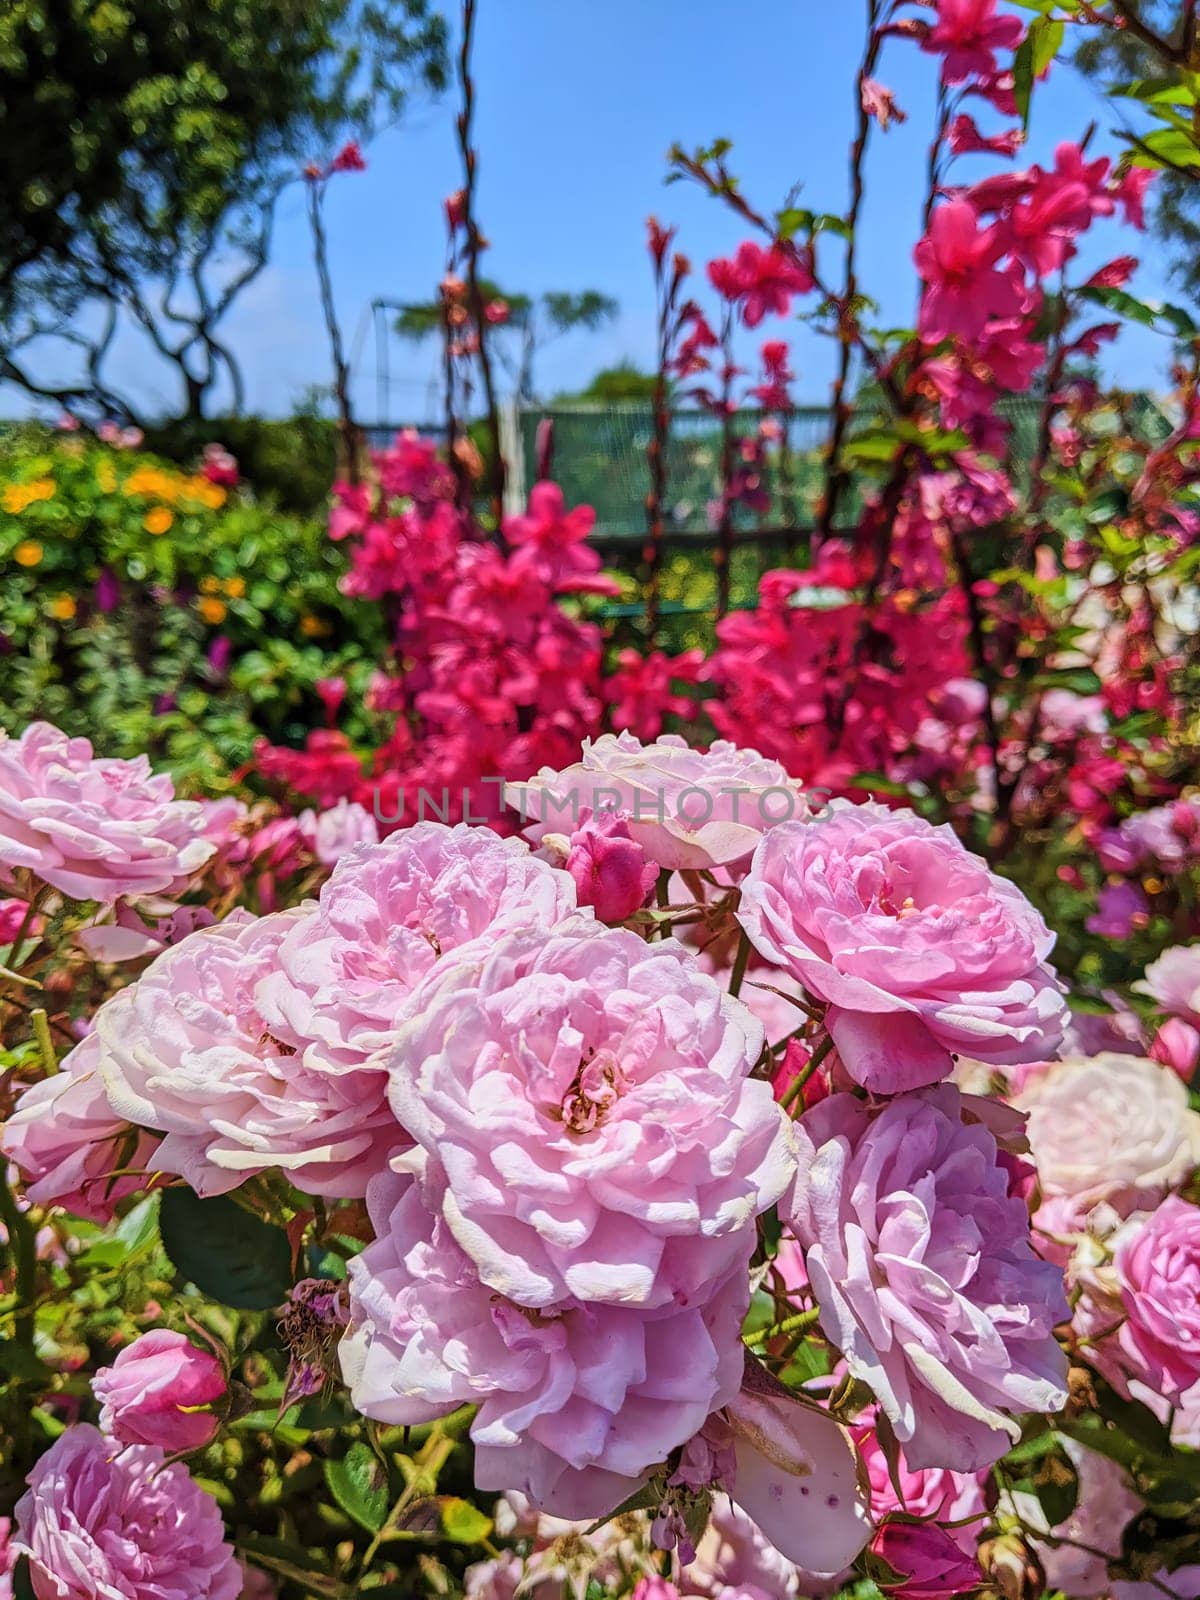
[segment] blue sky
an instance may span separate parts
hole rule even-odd
[[[542,394],[580,386],[599,368],[624,358],[649,366],[654,342],[653,290],[643,234],[648,213],[680,226],[679,246],[698,264],[732,250],[744,233],[730,213],[685,183],[664,188],[665,152],[675,139],[690,147],[722,135],[735,141],[732,161],[750,198],[769,212],[798,180],[812,209],[841,210],[846,201],[853,86],[865,7],[853,0],[552,0],[481,0],[476,55],[479,217],[492,246],[484,260],[489,277],[523,291],[598,288],[619,299],[620,316],[600,333],[568,337],[544,352],[536,376]],[[368,309],[373,298],[427,299],[445,259],[440,202],[460,181],[451,96],[415,107],[404,125],[379,138],[367,152],[369,169],[331,183],[328,204],[332,270],[339,310],[355,355],[355,398],[361,416],[376,414],[376,361]],[[890,41],[878,73],[909,115],[906,125],[874,136],[861,247],[862,280],[889,325],[911,322],[915,292],[911,258],[923,193],[925,155],[932,127],[935,62],[907,41]],[[284,415],[308,386],[328,382],[328,364],[301,192],[283,197],[270,267],[229,315],[224,334],[243,358],[252,410]],[[1065,67],[1036,93],[1030,143],[1021,160],[1047,158],[1058,141],[1098,123],[1097,149],[1116,120],[1113,104]],[[392,342],[390,419],[419,421],[437,415],[436,352]],[[1168,293],[1159,246],[1114,223],[1100,222],[1083,254],[1089,264],[1129,250],[1144,261],[1135,288],[1149,296]],[[800,400],[820,403],[827,391],[831,352],[802,326],[772,321],[755,336],[791,336]],[[1107,364],[1124,385],[1160,386],[1168,347],[1141,328],[1126,334]],[[113,370],[151,408],[167,384],[140,346],[124,340]],[[972,157],[958,163],[963,176],[982,175],[992,158]],[[0,410],[17,410],[12,393],[0,395]]]

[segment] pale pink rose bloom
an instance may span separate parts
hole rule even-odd
[[[533,856],[525,843],[465,824],[449,827],[428,820],[394,834],[382,843],[353,850],[338,864],[322,889],[314,915],[296,922],[278,949],[278,969],[263,984],[263,1009],[270,1027],[316,1042],[321,1055],[341,1069],[350,1069],[391,1046],[417,984],[467,942],[497,934],[508,926],[549,927],[574,909],[576,897],[572,878]]]
[[[1152,998],[1164,1012],[1200,1027],[1200,942],[1189,946],[1175,946],[1165,951],[1158,959],[1147,966],[1144,978],[1133,985],[1134,989]]]
[[[1115,1270],[1127,1321],[1118,1335],[1123,1348],[1140,1369],[1136,1375],[1154,1391],[1175,1403],[1200,1379],[1200,1208],[1172,1194],[1142,1224],[1123,1230],[1115,1254]]]
[[[1009,1175],[992,1136],[979,1122],[965,1123],[957,1089],[943,1085],[913,1092],[886,1103],[876,1114],[851,1095],[834,1095],[806,1113],[797,1126],[799,1169],[794,1192],[784,1206],[801,1245],[824,1331],[845,1358],[849,1370],[872,1388],[915,1470],[936,1466],[972,1473],[998,1459],[1020,1433],[1012,1414],[1057,1411],[1066,1400],[1066,1359],[1054,1338],[1054,1326],[1069,1316],[1060,1270],[1033,1255],[1026,1204],[1009,1194]]]
[[[112,1104],[123,1116],[166,1135],[158,1157],[163,1170],[181,1173],[200,1194],[217,1194],[270,1167],[282,1168],[301,1189],[344,1197],[364,1194],[367,1181],[408,1138],[388,1108],[386,1061],[417,984],[461,944],[511,925],[549,926],[574,905],[574,884],[515,840],[501,840],[488,831],[426,823],[379,844],[356,847],[337,864],[317,902],[252,921],[236,919],[199,931],[159,957],[136,983],[110,1000],[96,1015],[101,1071]]]
[[[147,1185],[147,1173],[156,1170],[156,1138],[139,1132],[111,1108],[97,1068],[102,1048],[93,1032],[69,1053],[57,1074],[25,1088],[0,1134],[0,1151],[17,1165],[23,1174],[25,1195],[34,1205],[57,1205],[80,1217],[102,1223],[110,1219],[118,1202]],[[124,1176],[110,1177],[116,1169],[128,1169]]]
[[[1028,1135],[1042,1198],[1059,1224],[1081,1221],[1091,1207],[1104,1200],[1122,1215],[1155,1204],[1166,1192],[1184,1181],[1200,1161],[1200,1115],[1190,1110],[1185,1085],[1170,1068],[1147,1059],[1116,1053],[1106,1053],[1090,1058],[1068,1058],[1029,1078],[1012,1102],[1028,1115]]]
[[[471,1427],[476,1485],[482,1489],[515,1489],[556,1516],[604,1517],[622,1503],[666,1456],[701,1428],[708,1414],[736,1394],[744,1365],[739,1331],[750,1293],[744,1266],[735,1267],[704,1303],[670,1304],[655,1310],[561,1301],[535,1312],[506,1300],[481,1282],[473,1264],[455,1243],[443,1221],[426,1210],[417,1183],[385,1173],[372,1184],[367,1201],[379,1237],[351,1262],[351,1327],[341,1346],[342,1365],[355,1407],[365,1415],[396,1425],[423,1424],[471,1402],[479,1407]]]
[[[120,1443],[159,1446],[168,1454],[196,1451],[209,1443],[219,1429],[219,1419],[210,1411],[194,1409],[211,1405],[227,1392],[226,1372],[215,1354],[192,1343],[185,1335],[168,1329],[155,1329],[141,1336],[120,1351],[112,1365],[98,1370],[92,1381],[93,1394],[101,1404],[100,1429]]]
[[[392,1165],[421,1175],[435,1155],[445,1184],[429,1197],[491,1288],[530,1307],[549,1306],[564,1298],[649,1307],[696,1303],[735,1266],[745,1267],[756,1240],[755,1218],[781,1195],[795,1169],[789,1124],[775,1104],[768,1083],[748,1077],[762,1049],[763,1031],[744,1006],[716,985],[673,940],[648,944],[634,933],[575,916],[551,931],[519,930],[476,942],[440,968],[420,990],[391,1060],[393,1110],[420,1146]]]
[[[542,832],[572,833],[586,811],[623,813],[633,839],[640,843],[651,861],[671,870],[729,866],[746,861],[766,831],[785,820],[803,820],[811,814],[802,789],[779,763],[725,741],[716,741],[705,751],[696,750],[678,735],[664,735],[647,745],[627,731],[585,741],[580,762],[559,772],[547,767],[522,784],[506,784],[505,797],[530,822],[529,837],[540,839]]]
[[[202,1197],[226,1192],[256,1173],[280,1167],[301,1189],[344,1197],[363,1193],[369,1177],[404,1138],[386,1106],[384,1063],[361,1057],[348,1068],[286,1025],[275,1007],[280,948],[288,933],[316,913],[310,905],[255,920],[237,917],[200,930],[160,955],[137,981],[106,1002],[96,1014],[97,1067],[115,1116],[164,1135],[154,1160],[161,1171],[181,1174]]]
[[[735,1466],[732,1480],[724,1486],[776,1549],[810,1576],[827,1577],[840,1573],[860,1553],[871,1533],[868,1496],[860,1479],[858,1458],[848,1431],[811,1405],[782,1394],[762,1392],[746,1383],[723,1413],[731,1429]]]
[[[89,740],[70,738],[46,722],[32,723],[18,740],[0,731],[0,883],[22,868],[73,899],[108,903],[119,897],[178,893],[214,853],[214,845],[204,837],[205,818],[200,804],[176,800],[170,776],[152,774],[147,757],[124,760],[94,758]]]
[[[100,1596],[134,1600],[239,1600],[243,1578],[215,1501],[193,1482],[183,1464],[168,1465],[161,1449],[136,1444],[120,1448],[93,1427],[80,1424],[67,1429],[37,1463],[28,1478],[29,1490],[15,1506],[16,1552],[30,1557],[30,1576],[36,1600],[96,1600]]]
[[[344,797],[333,807],[317,814],[312,809],[301,812],[298,820],[302,836],[320,863],[332,867],[355,846],[375,844],[380,840],[378,826],[373,816],[361,805]]]
[[[1171,1017],[1159,1028],[1150,1047],[1149,1054],[1151,1058],[1168,1066],[1187,1084],[1191,1081],[1200,1060],[1200,1032],[1190,1024],[1177,1017]]]
[[[10,1517],[0,1517],[0,1600],[12,1600],[12,1581],[11,1574],[18,1555],[11,1542],[12,1526]]]
[[[799,1586],[797,1567],[772,1545],[755,1522],[725,1492],[714,1494],[709,1524],[697,1544],[695,1560],[684,1568],[680,1578],[684,1594],[708,1600],[724,1600],[727,1590],[749,1590],[769,1600],[794,1600]]]
[[[1045,1571],[1047,1592],[1059,1590],[1078,1600],[1096,1600],[1116,1592],[1107,1572],[1108,1559],[1119,1557],[1124,1529],[1143,1506],[1120,1465],[1066,1437],[1060,1441],[1076,1470],[1078,1481],[1077,1504],[1067,1520],[1051,1528],[1037,1497],[1024,1491],[1002,1493],[999,1510],[1017,1513],[1034,1535],[1033,1545]],[[1037,1538],[1037,1534],[1053,1534],[1072,1543],[1055,1545]]]
[[[823,815],[808,823],[784,824],[764,836],[744,885],[738,917],[760,955],[791,973],[811,994],[828,1003],[826,1021],[844,1065],[854,1080],[879,1093],[895,1093],[943,1079],[959,1053],[993,1065],[1045,1059],[1055,1054],[1064,1029],[1065,1003],[1053,971],[1046,963],[1054,938],[1017,887],[993,874],[982,860],[967,851],[947,824],[936,828],[915,814],[835,801]]]

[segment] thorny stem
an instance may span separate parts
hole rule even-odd
[[[21,1210],[9,1185],[6,1173],[0,1169],[0,1220],[7,1230],[9,1246],[14,1258],[15,1272],[14,1289],[15,1293],[14,1322],[15,1337],[18,1343],[32,1351],[34,1340],[35,1294],[37,1264],[36,1232],[27,1215]]]
[[[819,1321],[820,1311],[819,1307],[813,1307],[789,1317],[765,1329],[758,1330],[747,1336],[746,1343],[756,1349],[763,1347],[771,1340],[810,1328]]]
[[[468,299],[478,342],[478,353],[487,410],[487,422],[491,451],[489,470],[489,496],[492,514],[497,532],[502,526],[505,468],[501,447],[498,403],[486,334],[486,317],[478,270],[478,260],[482,242],[474,212],[477,154],[470,141],[474,106],[474,86],[470,67],[476,12],[476,0],[463,0],[462,38],[459,59],[459,73],[462,92],[462,107],[456,123],[464,170],[463,217],[466,245]]]
[[[817,537],[822,543],[833,532],[838,504],[851,478],[842,456],[842,444],[853,412],[845,397],[850,374],[857,323],[854,309],[858,292],[856,265],[857,230],[865,189],[865,161],[870,135],[871,120],[864,94],[864,85],[874,72],[883,40],[879,25],[880,0],[867,0],[867,43],[856,80],[857,106],[857,128],[850,159],[851,191],[847,222],[844,290],[837,307],[838,368],[832,390],[830,431],[826,447],[825,486],[817,516]]]

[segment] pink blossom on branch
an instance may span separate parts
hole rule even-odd
[[[996,51],[1016,50],[1021,41],[1024,30],[1019,19],[997,12],[996,0],[937,0],[937,20],[922,41],[921,49],[942,56],[942,81],[949,85],[962,83],[973,77],[985,77],[997,71]]]

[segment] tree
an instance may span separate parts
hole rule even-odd
[[[586,387],[578,391],[563,392],[554,398],[562,403],[575,401],[618,404],[636,402],[649,402],[653,399],[657,379],[653,373],[644,372],[631,361],[626,360],[597,372]]]
[[[517,399],[528,404],[537,400],[533,372],[538,352],[570,331],[594,331],[618,314],[618,301],[594,289],[578,292],[548,291],[535,298],[522,293],[511,293],[486,278],[479,283],[483,304],[494,309],[499,321],[491,328],[491,337],[500,359],[511,379]],[[402,306],[394,324],[397,332],[406,339],[421,340],[443,329],[443,311],[440,299]],[[507,329],[513,335],[506,349],[504,341],[495,337]]]
[[[0,376],[50,400],[132,417],[133,404],[109,390],[104,362],[121,325],[134,326],[180,374],[183,416],[195,418],[223,374],[240,401],[241,374],[217,330],[236,298],[266,265],[277,197],[308,161],[396,119],[415,85],[440,90],[447,77],[446,27],[426,0],[174,0],[170,7],[159,0],[16,0],[0,12],[0,338]],[[58,385],[38,380],[22,353],[47,338],[78,353],[80,375]]]
[[[1097,11],[1113,25],[1079,30],[1083,36],[1073,56],[1076,67],[1105,86],[1123,112],[1124,135],[1139,162],[1160,168],[1151,215],[1152,227],[1170,249],[1172,274],[1192,300],[1200,301],[1200,117],[1195,90],[1195,74],[1200,71],[1200,41],[1195,0],[1110,0]]]

